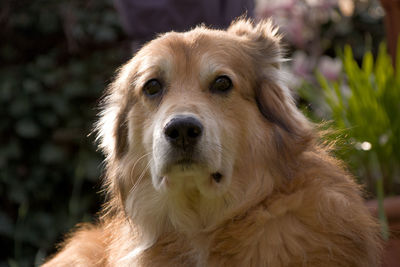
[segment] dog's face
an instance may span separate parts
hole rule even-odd
[[[269,22],[263,22],[255,26],[247,21],[237,21],[226,31],[220,31],[198,28],[186,33],[168,33],[144,46],[122,69],[116,81],[110,89],[99,126],[102,145],[108,157],[109,168],[114,172],[110,182],[121,195],[124,202],[139,186],[141,193],[152,199],[163,196],[186,195],[188,199],[195,197],[209,199],[225,198],[223,203],[228,203],[227,198],[239,200],[251,191],[269,192],[279,180],[276,170],[282,169],[306,146],[309,134],[308,122],[296,109],[287,88],[283,87],[279,67],[281,60],[279,38]]]
[[[186,35],[171,33],[149,44],[137,56],[140,60],[137,66],[140,74],[135,81],[135,94],[138,100],[132,113],[141,113],[145,116],[138,116],[143,123],[137,134],[141,136],[145,153],[149,153],[152,184],[157,191],[170,192],[178,192],[195,188],[203,195],[211,198],[224,193],[231,183],[235,160],[238,156],[240,142],[247,143],[246,139],[250,137],[249,129],[256,106],[248,100],[253,99],[249,77],[255,74],[249,73],[250,65],[246,54],[231,56],[240,53],[239,47],[226,45],[228,34],[221,39],[216,35],[203,35],[193,32]],[[131,124],[132,130],[138,122],[132,120]],[[135,132],[131,138],[135,139]]]

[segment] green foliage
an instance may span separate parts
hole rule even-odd
[[[323,100],[328,106],[328,113],[322,117],[331,121],[331,126],[338,131],[350,146],[344,149],[346,153],[339,154],[351,165],[354,172],[361,182],[366,184],[368,189],[377,196],[381,205],[384,194],[399,194],[400,156],[400,68],[393,69],[391,59],[386,50],[386,46],[381,43],[375,63],[371,52],[366,52],[363,58],[361,66],[354,59],[352,50],[349,45],[345,47],[342,59],[344,70],[344,75],[340,81],[330,82],[321,74],[317,73],[317,79],[323,90]],[[384,228],[383,232],[387,238],[387,231],[385,217],[381,209],[380,217]],[[397,59],[397,66],[400,66],[400,55]],[[400,44],[397,52],[400,54]],[[312,103],[314,98],[308,98]]]
[[[368,179],[367,183],[382,178],[385,182],[385,191],[389,193],[397,193],[392,185],[398,182],[400,158],[400,76],[399,69],[395,72],[392,66],[390,57],[386,51],[386,46],[381,44],[375,63],[371,53],[367,52],[364,57],[360,68],[355,60],[350,47],[346,46],[344,51],[343,62],[346,80],[329,83],[322,75],[317,74],[318,80],[324,91],[324,99],[331,109],[331,117],[335,128],[346,132],[347,136],[356,149],[348,150],[354,165],[359,169],[365,168],[361,177]]]
[[[126,58],[129,48],[124,51],[120,41],[122,36],[117,16],[110,1],[102,0],[86,3],[62,0],[58,1],[6,1],[1,4],[2,14],[2,42],[0,42],[0,126],[0,196],[1,200],[0,221],[0,266],[30,266],[39,264],[45,256],[54,251],[54,244],[78,222],[92,220],[92,214],[97,211],[101,202],[97,193],[100,189],[101,168],[102,156],[96,152],[92,137],[87,137],[95,120],[97,102],[115,70]]]

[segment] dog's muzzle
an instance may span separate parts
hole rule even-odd
[[[153,133],[153,162],[151,166],[152,180],[154,187],[158,190],[175,190],[179,191],[196,188],[204,195],[211,197],[224,191],[227,187],[231,173],[231,168],[230,161],[225,161],[222,165],[222,152],[220,141],[219,128],[215,121],[211,120],[207,120],[191,113],[176,113],[171,115],[163,120],[159,120]]]

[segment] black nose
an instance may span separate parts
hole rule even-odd
[[[167,140],[174,146],[184,150],[192,148],[196,144],[202,133],[203,127],[199,120],[193,117],[187,116],[183,117],[179,117],[171,119],[164,127],[164,133]]]

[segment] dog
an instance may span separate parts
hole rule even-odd
[[[167,33],[146,44],[120,71],[104,97],[97,127],[98,141],[106,157],[105,185],[107,198],[98,223],[78,226],[60,247],[60,251],[42,266],[297,266],[380,266],[381,243],[378,223],[372,218],[363,202],[361,188],[347,172],[342,162],[330,155],[330,150],[322,143],[318,129],[297,109],[281,68],[283,60],[281,38],[276,27],[268,20],[256,23],[245,18],[235,20],[226,31],[211,29],[201,26],[184,33]]]

